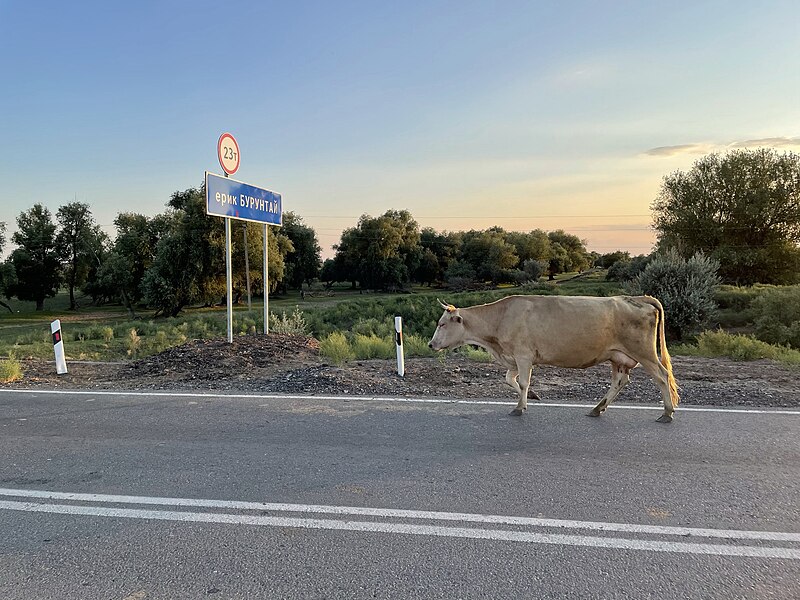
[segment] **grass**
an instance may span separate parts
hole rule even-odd
[[[0,383],[9,383],[21,379],[23,375],[22,369],[19,361],[15,357],[10,357],[4,360],[0,360]]]

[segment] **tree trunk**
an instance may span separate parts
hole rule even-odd
[[[12,315],[13,313],[13,311],[9,305],[4,302],[0,300],[0,305],[1,305],[8,309],[8,310]]]
[[[37,299],[36,302],[36,311],[43,311],[44,301],[44,299]]]

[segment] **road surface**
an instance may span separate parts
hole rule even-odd
[[[185,394],[16,391],[0,390],[0,598],[21,598],[409,598],[800,598],[800,411],[714,411],[681,409],[672,425],[655,424],[660,408],[614,406],[600,419],[586,418],[587,406],[534,404],[521,419],[506,415],[513,404],[493,402],[411,402],[398,399],[318,398]]]

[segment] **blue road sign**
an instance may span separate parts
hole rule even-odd
[[[205,172],[206,196],[207,205],[206,210],[207,214],[217,216],[277,225],[282,225],[282,200],[280,194],[228,178]]]

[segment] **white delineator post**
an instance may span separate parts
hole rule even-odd
[[[57,319],[51,323],[51,330],[54,348],[56,366],[57,374],[65,374],[68,372],[66,362],[60,320]]]
[[[399,376],[404,377],[404,357],[402,333],[402,316],[396,316],[394,320],[396,348],[397,356],[397,371]]]

